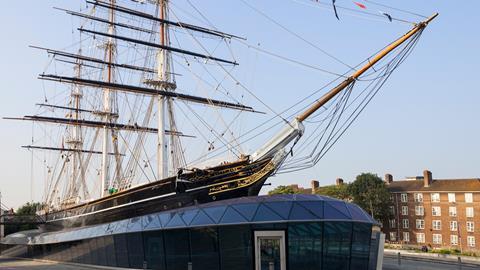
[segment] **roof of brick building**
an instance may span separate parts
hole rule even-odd
[[[444,192],[451,191],[463,191],[480,192],[480,178],[472,178],[470,179],[433,179],[432,183],[428,187],[424,187],[424,183],[423,179],[415,180],[399,180],[393,181],[387,185],[388,190],[392,192],[425,191],[423,192],[444,191]]]

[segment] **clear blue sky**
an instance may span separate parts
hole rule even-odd
[[[274,185],[296,183],[308,186],[311,179],[318,179],[323,184],[331,184],[339,176],[350,182],[358,173],[371,172],[381,175],[392,173],[396,179],[419,174],[428,167],[436,178],[480,177],[480,108],[480,88],[477,81],[480,58],[479,1],[398,0],[392,1],[378,1],[427,15],[439,11],[440,15],[425,32],[413,55],[400,68],[347,133],[315,168],[297,173],[275,177],[268,180]],[[26,1],[11,1],[0,9],[0,59],[1,97],[0,116],[21,116],[35,111],[34,104],[42,100],[43,95],[42,84],[35,76],[42,72],[47,62],[46,55],[27,47],[32,44],[61,49],[70,43],[76,24],[66,15],[51,8],[55,6],[77,9],[85,6],[83,1],[24,0]],[[319,9],[293,1],[248,1],[319,46],[337,56],[352,66],[409,29],[408,25],[356,18],[340,12],[341,22],[335,19],[331,10]],[[247,8],[239,0],[194,0],[210,16],[214,24],[225,30],[246,35],[251,43],[260,43],[267,48],[274,48],[289,56],[338,72],[343,72],[345,68],[321,56],[314,55],[315,51],[305,50],[289,36]],[[31,124],[0,120],[0,187],[5,205],[16,207],[30,199],[30,152],[18,148],[31,140]],[[258,66],[257,71],[268,79],[271,89],[260,94],[278,109],[289,107],[288,89],[282,89],[285,84],[272,82],[276,78],[267,71],[277,70],[277,62],[271,61]],[[317,73],[305,72],[306,79],[291,78],[299,88],[314,89]],[[359,0],[372,12],[387,10]],[[338,0],[338,4],[355,8],[352,1]],[[36,200],[42,192],[37,185],[34,191]],[[265,90],[263,78],[259,77],[256,81]],[[275,94],[281,90],[283,95]]]

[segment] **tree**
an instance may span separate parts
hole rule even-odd
[[[348,190],[354,203],[355,203],[361,207],[366,211],[375,219],[381,221],[387,220],[392,216],[389,210],[390,202],[390,194],[381,178],[375,174],[369,173],[362,173],[356,177],[355,181],[349,185]]]
[[[294,188],[295,187],[289,186],[283,186],[281,185],[268,192],[268,195],[285,194],[299,194],[300,192],[299,190]]]
[[[23,205],[17,209],[14,214],[16,216],[32,216],[36,215],[36,211],[41,207],[41,204],[37,202],[33,203],[27,202],[27,203]],[[7,224],[9,225],[5,225],[5,235],[6,235],[14,233],[21,231],[28,230],[37,229],[37,225],[31,224]]]
[[[338,185],[330,185],[321,187],[320,186],[316,192],[316,194],[322,195],[347,201],[351,201],[351,196],[349,192],[349,184],[342,184]]]

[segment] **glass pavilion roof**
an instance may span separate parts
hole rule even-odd
[[[93,226],[74,228],[56,232],[41,233],[35,236],[29,236],[27,242],[31,244],[44,244],[78,240],[108,235],[133,232],[211,226],[265,223],[275,223],[304,221],[347,221],[379,224],[357,205],[343,201],[319,195],[305,195],[297,194],[295,195],[255,196],[225,200],[167,211]],[[16,237],[19,241],[19,235],[11,235],[11,240]]]

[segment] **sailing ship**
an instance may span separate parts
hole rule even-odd
[[[199,42],[199,36],[229,42],[235,41],[244,42],[242,37],[211,28],[182,22],[176,14],[172,14],[171,2],[166,0],[124,1],[108,0],[87,0],[88,9],[81,12],[63,9],[66,13],[79,18],[85,23],[77,29],[82,35],[78,52],[74,52],[36,47],[52,56],[52,61],[72,66],[73,75],[41,73],[39,79],[68,86],[68,96],[56,104],[47,99],[37,105],[48,113],[61,111],[66,117],[39,114],[10,119],[24,120],[61,126],[62,131],[52,145],[27,145],[22,147],[32,150],[51,152],[56,158],[55,165],[44,165],[47,172],[46,190],[43,204],[38,213],[44,221],[43,228],[49,230],[103,223],[171,209],[237,197],[258,195],[266,180],[282,170],[286,172],[313,166],[331,147],[376,93],[393,71],[406,57],[427,25],[437,14],[413,25],[412,29],[347,74],[340,77],[340,83],[318,98],[310,98],[307,105],[289,118],[279,113],[274,116],[284,127],[254,152],[237,152],[234,159],[201,166],[187,161],[183,140],[195,139],[197,135],[186,135],[179,127],[175,112],[190,104],[197,104],[221,113],[228,111],[258,115],[259,111],[240,102],[227,91],[222,92],[229,100],[190,94],[177,85],[176,57],[182,57],[187,64],[184,68],[188,70],[190,64],[213,66],[244,88],[225,68],[238,66],[237,61],[215,56]],[[380,74],[372,80],[378,83],[370,88],[351,115],[339,124],[343,111],[352,104],[347,102],[353,88],[372,69]],[[241,144],[234,138],[226,139],[224,135],[230,131],[231,122],[221,131],[205,122],[199,114],[192,110],[184,114],[184,119],[195,118],[223,144],[228,153]],[[320,139],[317,132],[305,137],[307,120],[318,118],[320,109],[333,102],[337,102],[325,119],[329,119]],[[176,45],[171,31],[180,31],[204,51],[199,52]],[[316,144],[307,158],[289,160],[301,140]],[[216,149],[212,140],[206,139],[209,154]],[[384,66],[378,67],[377,63],[391,56],[397,52]],[[149,178],[148,183],[133,184],[134,179]],[[191,123],[190,130],[196,130],[202,137],[202,132]],[[222,87],[213,85],[214,91],[221,92]],[[202,76],[193,74],[194,79],[202,81]],[[128,75],[133,83],[124,83]],[[85,46],[86,40],[91,41],[93,45]]]

